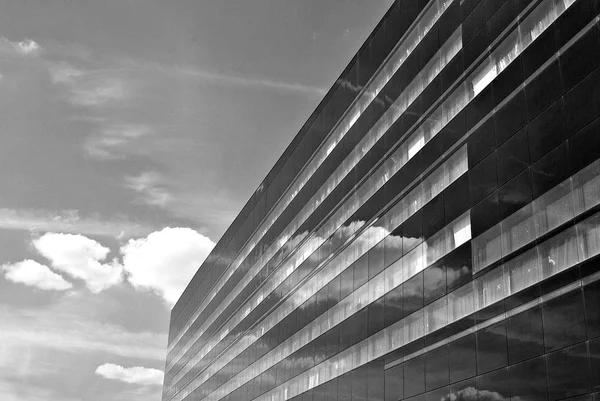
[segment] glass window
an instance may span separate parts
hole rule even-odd
[[[542,323],[542,314],[540,306],[512,317],[508,320],[507,325],[508,347],[508,356],[510,365],[544,354],[544,349]]]
[[[367,376],[367,365],[364,365],[356,369],[351,372],[352,392],[352,401],[366,401],[367,397],[367,383],[368,385]]]
[[[546,365],[543,357],[539,357],[509,367],[511,394],[514,400],[517,397],[524,400],[539,401],[547,401],[547,392]]]
[[[447,287],[449,291],[459,287],[472,279],[472,265],[471,242],[469,241],[462,245],[444,257],[443,261],[446,272],[447,280]]]
[[[524,128],[519,131],[498,148],[497,154],[498,172],[498,185],[502,185],[508,181],[529,166],[529,151],[527,142],[528,134],[528,130]]]
[[[403,387],[404,382],[403,371],[403,365],[398,365],[385,371],[385,401],[397,401],[402,399],[404,390]]]
[[[541,264],[541,271],[543,279],[550,277],[572,266],[577,263],[582,259],[580,254],[575,227],[571,227],[539,245],[539,249]]]
[[[402,286],[403,291],[402,294],[403,301],[402,303],[403,311],[403,315],[405,316],[423,307],[423,273],[420,273],[405,282]]]
[[[584,295],[586,315],[586,329],[588,338],[592,338],[600,336],[600,282],[596,282],[585,287],[584,288]]]
[[[530,171],[527,169],[505,184],[498,190],[498,195],[499,205],[498,207],[500,219],[503,219],[515,212],[532,201],[532,192]]]
[[[385,250],[384,251],[384,264],[386,268],[402,256],[402,232],[401,227],[392,232],[389,236],[385,238],[384,243]]]
[[[425,217],[423,221],[423,232],[422,234],[424,238],[429,238],[443,228],[445,223],[444,210],[444,193],[438,195],[430,201],[423,207],[422,212]]]
[[[566,348],[549,354],[547,358],[549,397],[550,401],[554,401],[579,395],[589,392],[590,388],[590,382],[588,356],[587,348],[585,342],[572,347]]]
[[[527,129],[527,134],[529,141],[529,150],[531,154],[531,160],[535,161],[541,158],[567,138],[567,130],[565,120],[565,114],[562,100],[559,99],[529,123]]]
[[[507,365],[507,347],[506,326],[506,322],[501,322],[479,331],[477,334],[477,369],[479,373],[485,373]]]
[[[533,208],[532,204],[528,204],[501,222],[502,250],[502,255],[505,256],[511,253],[525,245],[531,243],[536,237],[536,229]]]
[[[442,346],[425,354],[425,369],[426,389],[427,391],[441,387],[449,383],[449,363],[448,346]]]
[[[473,271],[476,272],[480,271],[486,267],[497,261],[501,258],[501,231],[500,224],[497,224],[482,234],[472,240],[473,267]]]
[[[592,386],[594,392],[600,390],[600,338],[597,338],[589,342],[591,368]],[[599,397],[600,393],[596,393],[596,400],[600,401]]]
[[[572,180],[568,180],[555,187],[538,198],[534,200],[533,205],[535,217],[537,236],[543,235],[574,217],[575,212],[574,207],[574,196],[572,186]]]
[[[471,334],[449,344],[449,375],[451,383],[469,378],[475,376],[476,372],[476,334]]]
[[[498,145],[504,142],[525,125],[527,121],[526,112],[526,102],[524,90],[522,90],[502,107],[494,114],[494,121],[496,141]]]
[[[480,163],[469,171],[468,175],[469,177],[469,193],[471,204],[475,204],[497,189],[498,185],[498,178],[496,154],[494,152],[488,156]]]
[[[494,192],[476,205],[471,210],[472,237],[475,238],[487,230],[499,221],[498,206],[498,193]]]
[[[577,290],[548,302],[543,305],[543,317],[544,339],[545,347],[547,352],[557,349],[585,340],[585,324],[583,299],[581,290]]]
[[[600,109],[600,89],[598,83],[600,80],[600,70],[597,69],[585,78],[569,91],[565,96],[565,103],[567,115],[567,127],[574,133],[598,116]]]
[[[478,386],[477,385],[478,393],[478,400],[489,400],[492,395],[501,400],[509,400],[511,396],[511,389],[509,377],[507,369],[503,368],[487,374],[482,375],[477,378]]]
[[[531,120],[557,99],[563,92],[558,61],[554,61],[551,65],[547,67],[532,81],[525,88],[527,100],[527,111],[529,120]]]
[[[448,321],[451,323],[459,320],[466,316],[470,315],[475,312],[475,293],[472,282],[471,282],[448,294]]]
[[[405,316],[403,312],[402,303],[403,296],[402,298],[403,287],[399,286],[394,289],[386,294],[384,298],[385,298],[384,316],[385,326],[387,326],[397,321]]]
[[[367,386],[368,390],[367,399],[370,401],[384,401],[384,360],[380,358],[368,364],[368,384]]]
[[[404,398],[407,398],[425,392],[425,363],[424,356],[420,356],[407,361],[404,365]]]
[[[446,267],[443,259],[435,263],[431,266],[424,270],[424,304],[428,304],[437,299],[446,293]]]

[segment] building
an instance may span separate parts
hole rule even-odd
[[[448,401],[557,400],[577,396],[577,400],[600,401],[600,4],[598,0],[400,0],[395,3],[254,194],[189,285],[172,312],[163,400],[294,401]]]

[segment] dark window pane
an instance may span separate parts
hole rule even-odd
[[[576,290],[566,295],[550,301],[543,305],[543,322],[545,347],[548,352],[557,349],[585,340],[585,327],[583,298],[580,290]]]
[[[404,364],[404,398],[406,398],[425,392],[425,371],[424,356],[419,356],[421,357],[413,358]]]
[[[477,332],[477,368],[479,373],[485,373],[490,371],[507,365],[507,349],[506,326],[506,322],[501,322]]]
[[[567,127],[573,132],[577,131],[594,119],[600,114],[600,69],[597,69],[586,77],[565,95],[565,103],[567,114]]]
[[[422,272],[407,281],[402,285],[403,293],[403,315],[405,316],[423,307],[423,274]]]
[[[471,334],[449,344],[450,383],[475,376],[476,372],[476,334]]]
[[[396,230],[395,230],[389,235],[385,238],[384,243],[384,265],[386,268],[402,256],[402,232],[401,228]]]
[[[586,76],[590,72],[600,64],[600,57],[595,56],[600,53],[600,31],[597,24],[591,29],[581,38],[574,43],[565,53],[561,54],[560,61],[562,77],[566,89],[570,88]]]
[[[549,399],[553,401],[586,393],[590,391],[590,386],[588,356],[587,348],[585,342],[575,346],[557,351],[549,354],[547,359],[548,375]]]
[[[384,297],[381,297],[370,305],[369,304],[368,311],[368,334],[369,336],[379,331],[384,328]]]
[[[351,372],[352,388],[352,401],[367,401],[367,376],[367,365],[364,365],[356,369]]]
[[[425,394],[425,401],[442,401],[446,400],[449,394],[449,387],[445,386],[429,392]]]
[[[511,389],[508,372],[506,368],[503,368],[487,374],[482,375],[477,378],[478,384],[477,388],[478,390],[478,401],[485,401],[509,400],[511,395]]]
[[[368,278],[368,254],[365,254],[357,260],[354,264],[354,284],[353,288],[355,290],[367,282]]]
[[[496,135],[496,143],[501,144],[507,139],[524,126],[527,121],[526,114],[526,101],[525,92],[522,90],[505,105],[494,114],[494,119]]]
[[[398,286],[387,294],[385,295],[384,300],[385,304],[384,311],[384,319],[385,327],[401,319],[404,315],[402,309],[402,293],[403,289],[402,286]]]
[[[509,319],[507,324],[508,344],[509,363],[512,364],[543,354],[544,350],[542,323],[542,317],[541,308],[537,307],[528,311],[524,312]]]
[[[475,204],[480,201],[495,190],[498,185],[498,178],[496,154],[492,153],[476,166],[468,172],[470,189],[469,193],[471,204]]]
[[[502,185],[514,177],[519,173],[529,166],[528,129],[522,129],[514,135],[498,148],[497,154],[498,172],[498,185]]]
[[[589,342],[591,373],[593,390],[596,391],[600,390],[600,338],[598,338]]]
[[[527,169],[505,184],[498,190],[498,196],[499,204],[498,208],[499,212],[499,218],[502,220],[532,201],[532,193],[530,171],[531,170]]]
[[[550,25],[541,35],[537,37],[521,55],[523,70],[525,78],[529,77],[536,70],[556,52],[557,48],[555,37],[555,25]]]
[[[368,382],[367,386],[368,390],[367,399],[370,401],[384,401],[384,387],[385,383],[384,378],[384,360],[381,358],[368,364]]]
[[[585,287],[584,288],[584,294],[586,317],[586,323],[587,337],[592,338],[600,336],[600,282],[598,281]]]
[[[566,139],[567,135],[563,103],[560,99],[552,105],[528,124],[529,149],[531,154],[531,160],[535,161],[542,157],[559,144]]]
[[[571,138],[569,141],[569,160],[573,174],[594,161],[600,158],[600,118],[598,118],[585,127]]]
[[[444,227],[445,220],[444,213],[444,194],[442,193],[434,198],[423,207],[423,213],[424,217],[423,224],[423,237],[427,239]]]
[[[338,401],[352,401],[352,386],[350,373],[346,373],[338,378]]]
[[[403,374],[403,365],[398,365],[394,367],[385,371],[385,401],[397,401],[403,399],[403,385],[404,381]]]
[[[526,87],[527,107],[528,119],[531,120],[552,103],[562,94],[562,89],[559,66],[557,60],[549,66],[531,82]]]
[[[371,249],[368,253],[368,274],[369,280],[371,279],[382,271],[384,267],[384,243],[385,242],[381,241]]]
[[[446,269],[448,292],[463,285],[472,279],[472,254],[471,243],[470,240],[443,258]]]
[[[547,401],[547,395],[546,365],[543,357],[539,357],[510,367],[509,370],[510,377],[511,395],[513,399],[517,399],[532,401]]]
[[[477,401],[477,387],[478,387],[476,378],[471,378],[473,379],[466,380],[453,384],[449,386],[449,398],[443,401]]]
[[[469,203],[464,201],[464,194],[468,192],[469,188],[469,179],[468,174],[463,174],[460,178],[449,186],[444,192],[444,198],[445,208],[444,212],[445,216],[445,224],[448,224],[457,218],[470,207]]]
[[[533,196],[537,197],[559,184],[571,175],[569,166],[568,147],[567,143],[563,143],[531,166]]]
[[[425,364],[426,384],[426,389],[427,391],[447,385],[449,382],[449,363],[448,346],[443,346],[428,352],[425,356],[426,360]]]

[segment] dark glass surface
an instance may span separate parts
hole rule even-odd
[[[493,102],[493,90],[491,85],[489,85],[484,89],[465,107],[466,121],[466,128],[470,129],[476,125],[481,119],[491,111],[494,105]],[[465,63],[469,62],[468,61],[465,55]]]
[[[423,229],[422,233],[424,239],[430,237],[444,227],[445,223],[444,208],[444,194],[442,193],[434,198],[423,207],[422,212],[426,217],[423,221]]]
[[[399,227],[384,239],[384,265],[386,268],[401,257],[403,253],[402,250],[402,227]]]
[[[385,392],[384,365],[384,361],[382,357],[369,363],[367,367],[368,380],[367,387],[368,390],[367,395],[367,399],[370,401],[384,401],[385,397]]]
[[[402,399],[404,391],[403,386],[404,380],[403,365],[398,365],[385,371],[385,401],[397,401]]]
[[[468,192],[470,183],[468,174],[463,174],[461,177],[444,190],[444,204],[445,224],[448,224],[456,219],[470,207],[469,203],[464,201],[464,194]]]
[[[476,374],[477,360],[476,334],[471,334],[449,344],[449,377],[451,383],[473,377]]]
[[[423,307],[423,271],[405,282],[402,286],[403,291],[402,294],[403,304],[402,302],[403,310],[403,315],[406,316],[419,309]]]
[[[506,322],[500,322],[478,332],[477,335],[477,367],[478,373],[485,373],[490,371],[507,365],[508,360],[507,355],[507,347]]]
[[[408,219],[402,224],[403,248],[403,254],[407,253],[417,245],[423,238],[423,214],[421,209]]]
[[[528,124],[528,129],[529,147],[532,163],[546,154],[552,149],[565,140],[567,131],[566,127],[564,107],[562,100],[558,100],[539,115]]]
[[[355,290],[363,285],[367,282],[368,278],[368,254],[365,254],[355,262],[353,266],[354,270],[354,281],[353,290]]]
[[[535,39],[521,55],[523,70],[525,78],[529,77],[534,72],[552,56],[557,50],[555,25],[550,25],[540,36]]]
[[[425,361],[423,356],[419,356],[408,361],[404,365],[404,398],[412,397],[412,396],[423,393],[425,390]]]
[[[503,368],[483,375],[480,375],[477,379],[477,387],[478,393],[476,398],[480,401],[493,401],[498,399],[502,400],[506,400],[510,399],[511,393],[511,384],[509,378],[508,369]]]
[[[591,377],[591,385],[594,391],[600,391],[600,337],[589,342],[590,361]]]
[[[471,223],[472,237],[474,238],[484,232],[499,221],[498,201],[498,192],[494,192],[483,200],[472,207],[471,212]]]
[[[441,387],[449,384],[449,361],[448,346],[443,346],[427,353],[425,359],[425,386],[427,391]]]
[[[600,118],[597,118],[572,137],[569,139],[569,162],[574,173],[580,170],[594,161],[600,158],[600,135],[597,134],[600,132]]]
[[[337,396],[338,401],[352,401],[352,384],[350,372],[343,375],[338,378],[338,398]]]
[[[559,47],[565,44],[577,33],[584,28],[587,23],[592,20],[594,16],[598,14],[598,9],[597,1],[593,0],[580,0],[567,9],[557,20],[555,24],[557,28],[557,43]]]
[[[352,401],[367,401],[367,386],[368,382],[367,365],[364,365],[356,369],[351,372],[352,390]]]
[[[494,98],[494,105],[497,105],[515,90],[518,86],[522,84],[524,80],[523,71],[520,58],[517,58],[496,77],[492,83]],[[513,0],[508,0],[505,4],[513,3]]]
[[[587,338],[594,338],[600,336],[600,282],[596,282],[585,287],[584,288],[585,315],[586,321]]]
[[[531,177],[530,170],[528,168],[499,188],[498,193],[499,206],[498,207],[500,219],[504,219],[524,206],[533,200],[532,195]]]
[[[498,185],[502,185],[514,177],[519,173],[529,166],[528,129],[523,128],[519,131],[499,147],[497,151],[497,157]]]
[[[484,159],[477,165],[468,171],[469,181],[469,195],[471,204],[476,204],[495,190],[497,189],[498,185],[497,157],[496,153],[492,153]]]
[[[565,94],[565,104],[567,116],[567,126],[571,132],[576,132],[598,116],[600,113],[600,69],[596,69]]]
[[[402,286],[398,286],[384,296],[384,321],[385,327],[401,319],[404,315],[402,308],[402,296],[403,288]]]
[[[526,91],[522,90],[495,113],[493,118],[495,129],[496,142],[498,145],[502,143],[525,125],[527,121],[526,110],[527,112],[525,92]]]
[[[537,197],[559,184],[571,175],[570,172],[568,143],[564,142],[532,165],[531,170],[533,196]]]
[[[550,301],[543,305],[543,316],[544,338],[545,348],[547,352],[571,345],[584,340],[586,335],[585,331],[584,310],[582,292],[577,290],[558,298]]]
[[[540,306],[517,315],[507,320],[508,354],[508,359],[510,364],[514,364],[530,358],[544,354],[544,343],[542,323],[542,312]]]
[[[479,3],[463,21],[463,42],[468,43],[481,28],[483,28],[487,20],[486,13],[485,4],[485,0],[484,2]]]
[[[590,381],[588,355],[587,347],[585,343],[580,344],[551,353],[547,356],[549,401],[554,401],[579,395],[586,393],[590,391]]]
[[[468,155],[468,161],[470,170],[495,149],[495,130],[494,119],[489,119],[479,127],[469,136],[467,149]]]
[[[577,41],[565,52],[560,57],[561,75],[566,89],[571,88],[593,70],[600,65],[600,58],[594,55],[600,53],[600,29],[596,25],[586,33],[582,38]]]
[[[516,398],[534,401],[546,401],[548,396],[546,364],[543,357],[538,357],[512,366],[509,368],[511,391],[511,397]]]

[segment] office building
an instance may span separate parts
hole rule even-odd
[[[172,311],[163,401],[406,401],[600,400],[600,68],[600,2],[596,0],[398,0],[390,9],[205,261]]]

